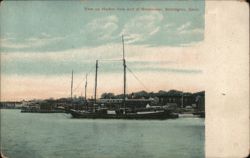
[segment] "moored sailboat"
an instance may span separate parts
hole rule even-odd
[[[97,92],[97,86],[98,66],[98,60],[96,60],[95,82],[95,86],[94,93],[95,91],[94,98],[94,103],[93,101],[91,110],[87,110],[81,111],[73,109],[70,109],[69,112],[72,116],[74,118],[79,118],[100,119],[161,119],[178,118],[178,114],[173,113],[171,110],[162,107],[162,108],[156,110],[154,109],[145,109],[141,111],[137,110],[133,110],[129,109],[126,103],[129,99],[126,99],[126,68],[127,68],[126,64],[124,46],[124,42],[123,37],[122,35],[123,53],[123,60],[122,58],[123,64],[123,70],[124,74],[123,79],[124,83],[123,90],[123,98],[122,102],[119,107],[114,110],[110,110],[107,108],[97,108],[97,100],[96,96]]]

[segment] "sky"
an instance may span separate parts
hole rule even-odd
[[[201,79],[203,74],[201,55],[202,45],[204,38],[204,23],[205,1],[156,1],[110,0],[105,2],[96,0],[90,1],[5,1],[0,4],[0,22],[1,82],[1,100],[8,100],[39,99],[66,97],[70,97],[70,89],[71,71],[74,70],[74,95],[79,96],[83,94],[86,74],[88,74],[88,97],[93,96],[94,74],[95,61],[99,59],[98,97],[104,92],[122,93],[123,82],[122,55],[122,43],[121,36],[124,35],[125,54],[128,68],[134,73],[127,71],[128,85],[127,90],[130,92],[143,90],[154,91],[175,89],[193,92],[203,90]]]

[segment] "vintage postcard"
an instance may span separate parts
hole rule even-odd
[[[128,158],[182,158],[225,157],[246,157],[249,150],[249,95],[248,40],[247,34],[249,28],[247,15],[248,7],[245,2],[233,1],[228,3],[202,0],[161,0],[157,1],[145,0],[110,0],[106,1],[96,0],[77,1],[2,1],[0,7],[1,92],[1,157],[16,158]]]

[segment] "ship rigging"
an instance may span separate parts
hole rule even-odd
[[[104,119],[160,119],[177,118],[179,114],[172,113],[170,110],[162,108],[157,110],[147,109],[145,109],[141,111],[136,110],[132,110],[128,108],[126,102],[128,101],[126,98],[127,93],[126,89],[127,87],[126,83],[127,81],[126,70],[129,70],[138,81],[140,81],[136,75],[132,72],[132,70],[127,67],[126,62],[125,56],[124,39],[122,35],[122,60],[115,60],[118,61],[122,61],[123,63],[123,91],[122,104],[119,104],[118,109],[117,107],[115,111],[111,112],[110,111],[110,110],[106,108],[101,108],[98,106],[97,99],[97,89],[98,83],[97,83],[99,63],[101,61],[108,61],[106,60],[96,60],[95,69],[95,75],[94,96],[94,101],[91,110],[80,110],[70,109],[69,111],[74,119],[75,118],[86,118],[99,119],[97,118]],[[87,100],[86,96],[87,78],[86,76],[85,91],[85,99]],[[72,96],[72,92],[73,80],[71,83],[71,98]],[[73,70],[72,72],[72,81],[73,79]],[[144,83],[143,86],[145,87]]]

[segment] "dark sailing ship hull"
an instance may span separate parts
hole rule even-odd
[[[89,113],[83,113],[72,110],[69,111],[73,118],[91,119],[142,119],[147,120],[156,119],[160,120],[169,119],[178,118],[178,114],[174,114],[167,111],[158,112],[152,113],[139,114],[135,113],[119,114],[113,114],[97,113],[93,112]]]

